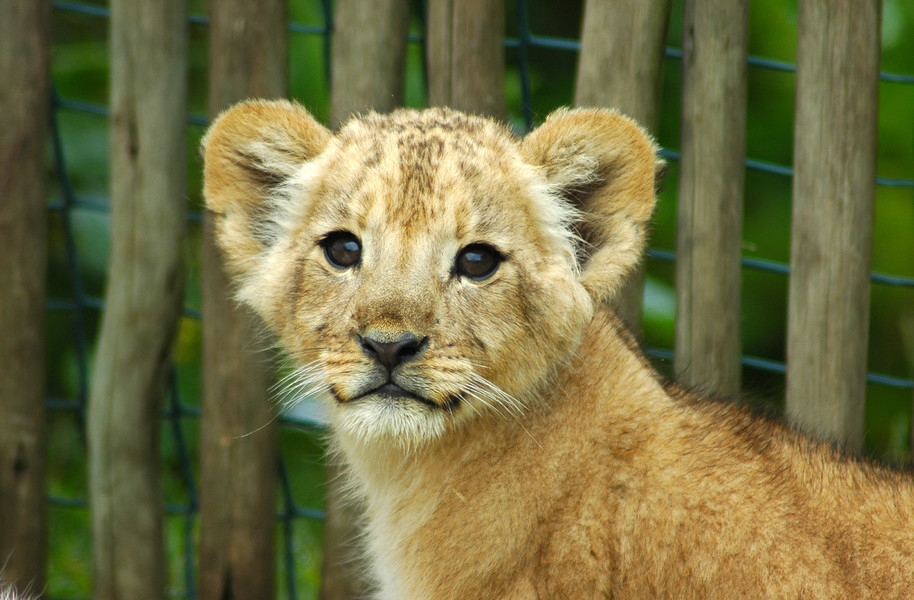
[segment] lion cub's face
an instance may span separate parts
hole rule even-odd
[[[405,111],[353,120],[334,138],[301,109],[284,103],[248,103],[226,114],[214,126],[206,140],[206,194],[210,208],[219,215],[220,242],[240,283],[240,298],[258,310],[298,366],[293,386],[326,397],[337,431],[368,442],[389,439],[410,446],[433,439],[473,418],[509,418],[529,408],[543,384],[576,346],[579,334],[591,315],[595,286],[581,277],[579,232],[603,244],[602,233],[573,228],[586,203],[575,206],[568,199],[584,199],[607,182],[599,164],[577,138],[564,146],[546,138],[538,147],[532,135],[523,146],[504,129],[490,121],[447,110]],[[652,188],[653,158],[647,143]]]

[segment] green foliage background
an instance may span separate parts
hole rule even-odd
[[[52,404],[50,492],[52,496],[49,595],[58,598],[89,597],[91,556],[88,514],[81,502],[86,498],[85,440],[80,410],[67,403],[79,398],[91,363],[99,310],[91,307],[80,322],[69,309],[48,311],[48,389]],[[64,172],[51,172],[49,294],[52,300],[70,300],[79,294],[70,272],[74,258],[89,302],[103,298],[109,246],[108,181],[108,123],[105,116],[61,107],[56,117],[65,159]],[[54,12],[53,79],[60,98],[103,108],[108,102],[107,18],[72,12],[62,2]],[[794,74],[753,67],[749,72],[747,156],[783,166],[792,163]],[[908,380],[914,371],[914,288],[872,286],[869,369]],[[744,256],[789,262],[790,178],[749,170],[746,178]],[[743,270],[743,329],[745,354],[783,361],[788,281],[784,275],[754,270]],[[914,278],[914,191],[909,187],[878,187],[872,269],[889,274]],[[878,175],[889,178],[914,179],[914,85],[883,81],[880,87]],[[911,389],[868,386],[867,445],[874,453],[900,462],[910,459]],[[325,121],[329,110],[324,38],[320,34],[291,33],[289,94]],[[320,433],[300,426],[283,428],[282,447],[295,501],[301,506],[320,508],[323,494]],[[751,55],[792,63],[796,58],[797,12],[795,0],[751,2]],[[528,62],[535,120],[572,101],[576,52],[533,47]],[[914,3],[904,0],[884,0],[882,71],[914,75]],[[671,263],[649,260],[645,331],[647,345],[670,349],[673,342],[673,269]],[[292,580],[300,597],[315,597],[321,558],[319,521],[296,519],[293,526],[295,570]],[[183,319],[175,354],[178,398],[193,409],[199,397],[200,323],[190,315]],[[573,40],[579,36],[582,1],[530,0],[527,4],[532,33]],[[190,26],[189,113],[202,118],[206,113],[207,67],[207,30],[196,18]],[[665,61],[661,124],[655,134],[663,147],[678,149],[680,112],[680,63],[671,57]],[[176,507],[188,507],[194,500],[183,479],[185,465],[171,429],[162,428],[167,502]],[[655,221],[652,247],[674,251],[678,171],[672,163]],[[185,597],[184,572],[187,562],[183,529],[196,523],[173,511],[167,523],[174,595]],[[749,400],[779,406],[783,397],[783,375],[747,368],[743,375]],[[191,216],[187,252],[187,308],[199,311],[200,226]],[[413,107],[426,105],[421,43],[408,44],[406,103]],[[200,212],[200,167],[196,151],[203,127],[188,125],[188,212]],[[511,122],[520,130],[524,129],[518,52],[508,48],[507,96]],[[290,21],[321,27],[325,25],[320,0],[290,0]],[[68,255],[61,203],[64,174],[81,202],[69,213],[77,255]],[[179,426],[196,461],[197,420],[183,417]],[[680,47],[681,0],[674,1],[668,45]],[[508,2],[508,34],[517,36],[515,2]],[[205,0],[190,0],[189,15],[206,15]],[[412,32],[421,35],[420,4],[415,2]],[[86,332],[86,354],[76,341],[78,330]],[[290,593],[285,573],[280,578],[283,597]],[[105,2],[86,2],[80,6],[105,7]]]

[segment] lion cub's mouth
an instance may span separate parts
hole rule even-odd
[[[446,402],[442,404],[416,394],[407,390],[392,382],[388,382],[383,385],[368,391],[352,399],[359,400],[373,396],[394,400],[413,400],[435,409],[452,410],[461,402],[459,396],[455,396],[448,398]]]

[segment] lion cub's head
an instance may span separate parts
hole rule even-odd
[[[325,396],[338,433],[374,443],[387,438],[412,447],[477,418],[504,418],[529,408],[556,369],[571,356],[596,304],[614,294],[643,251],[646,224],[654,208],[655,147],[633,122],[608,109],[559,111],[522,141],[493,121],[444,109],[373,114],[350,121],[336,136],[317,123],[302,107],[286,102],[251,101],[232,108],[218,118],[204,140],[206,201],[216,218],[218,238],[242,300],[260,314],[298,366],[295,385],[303,392]]]

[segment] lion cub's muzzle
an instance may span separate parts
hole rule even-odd
[[[403,378],[401,370],[398,377],[395,371],[401,364],[420,359],[426,351],[429,345],[428,337],[421,338],[407,331],[395,337],[383,334],[377,335],[368,334],[362,335],[356,334],[355,341],[363,353],[384,369],[384,383],[364,393],[358,397],[374,396],[396,400],[414,400],[433,408],[453,408],[459,400],[450,400],[443,405],[425,397],[421,393],[412,390],[407,378]]]

